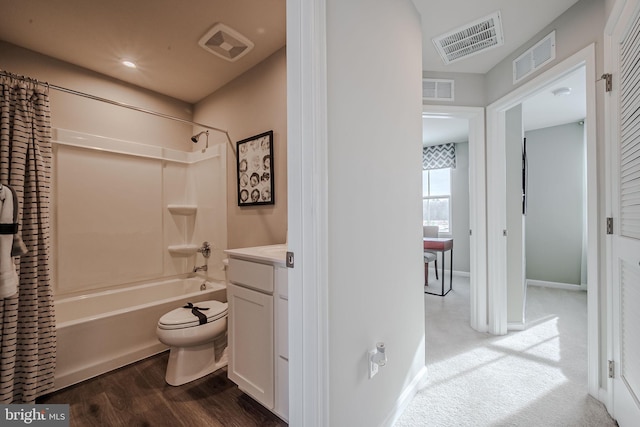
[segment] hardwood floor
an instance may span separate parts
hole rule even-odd
[[[237,386],[227,379],[226,367],[203,378],[175,388],[165,383],[164,375],[168,357],[168,351],[133,364],[39,398],[37,403],[70,403],[70,425],[86,427],[145,426],[186,426],[232,426],[237,427],[262,426],[288,426],[285,422],[239,390]]]

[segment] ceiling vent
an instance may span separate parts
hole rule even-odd
[[[536,44],[513,61],[513,82],[514,84],[518,82],[554,59],[556,54],[555,31],[553,31]]]
[[[454,80],[434,79],[423,79],[423,100],[448,101],[454,101]]]
[[[232,62],[237,60],[248,53],[254,46],[252,42],[244,36],[223,24],[217,24],[212,28],[200,39],[198,44],[206,50],[220,57]]]
[[[486,17],[454,30],[433,39],[434,44],[441,57],[445,64],[451,63],[502,45],[504,44],[504,40],[500,12],[498,11]]]

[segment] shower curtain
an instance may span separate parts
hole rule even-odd
[[[19,278],[18,293],[0,300],[0,403],[35,403],[35,398],[53,389],[56,351],[55,321],[49,262],[50,233],[49,226],[49,201],[51,173],[51,136],[49,102],[48,93],[34,80],[0,76],[0,182],[11,187],[16,192],[19,206],[18,214],[19,232],[29,252],[14,259]]]

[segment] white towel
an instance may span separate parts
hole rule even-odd
[[[17,291],[19,281],[11,254],[14,236],[11,234],[0,234],[0,298],[6,298],[14,295]],[[0,191],[0,223],[6,224],[10,224],[14,223],[13,195],[11,191],[8,187],[3,185]]]

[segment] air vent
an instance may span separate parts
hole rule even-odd
[[[555,31],[553,31],[536,44],[513,61],[513,83],[515,84],[554,59],[556,54]]]
[[[486,17],[478,20],[433,39],[433,42],[445,65],[485,51],[503,45],[504,43],[500,12],[496,12]]]
[[[454,80],[434,79],[423,79],[423,100],[452,101],[454,100]]]
[[[223,24],[217,24],[212,28],[200,39],[198,44],[206,50],[220,57],[232,62],[237,60],[248,53],[254,46],[252,42],[236,31]]]

